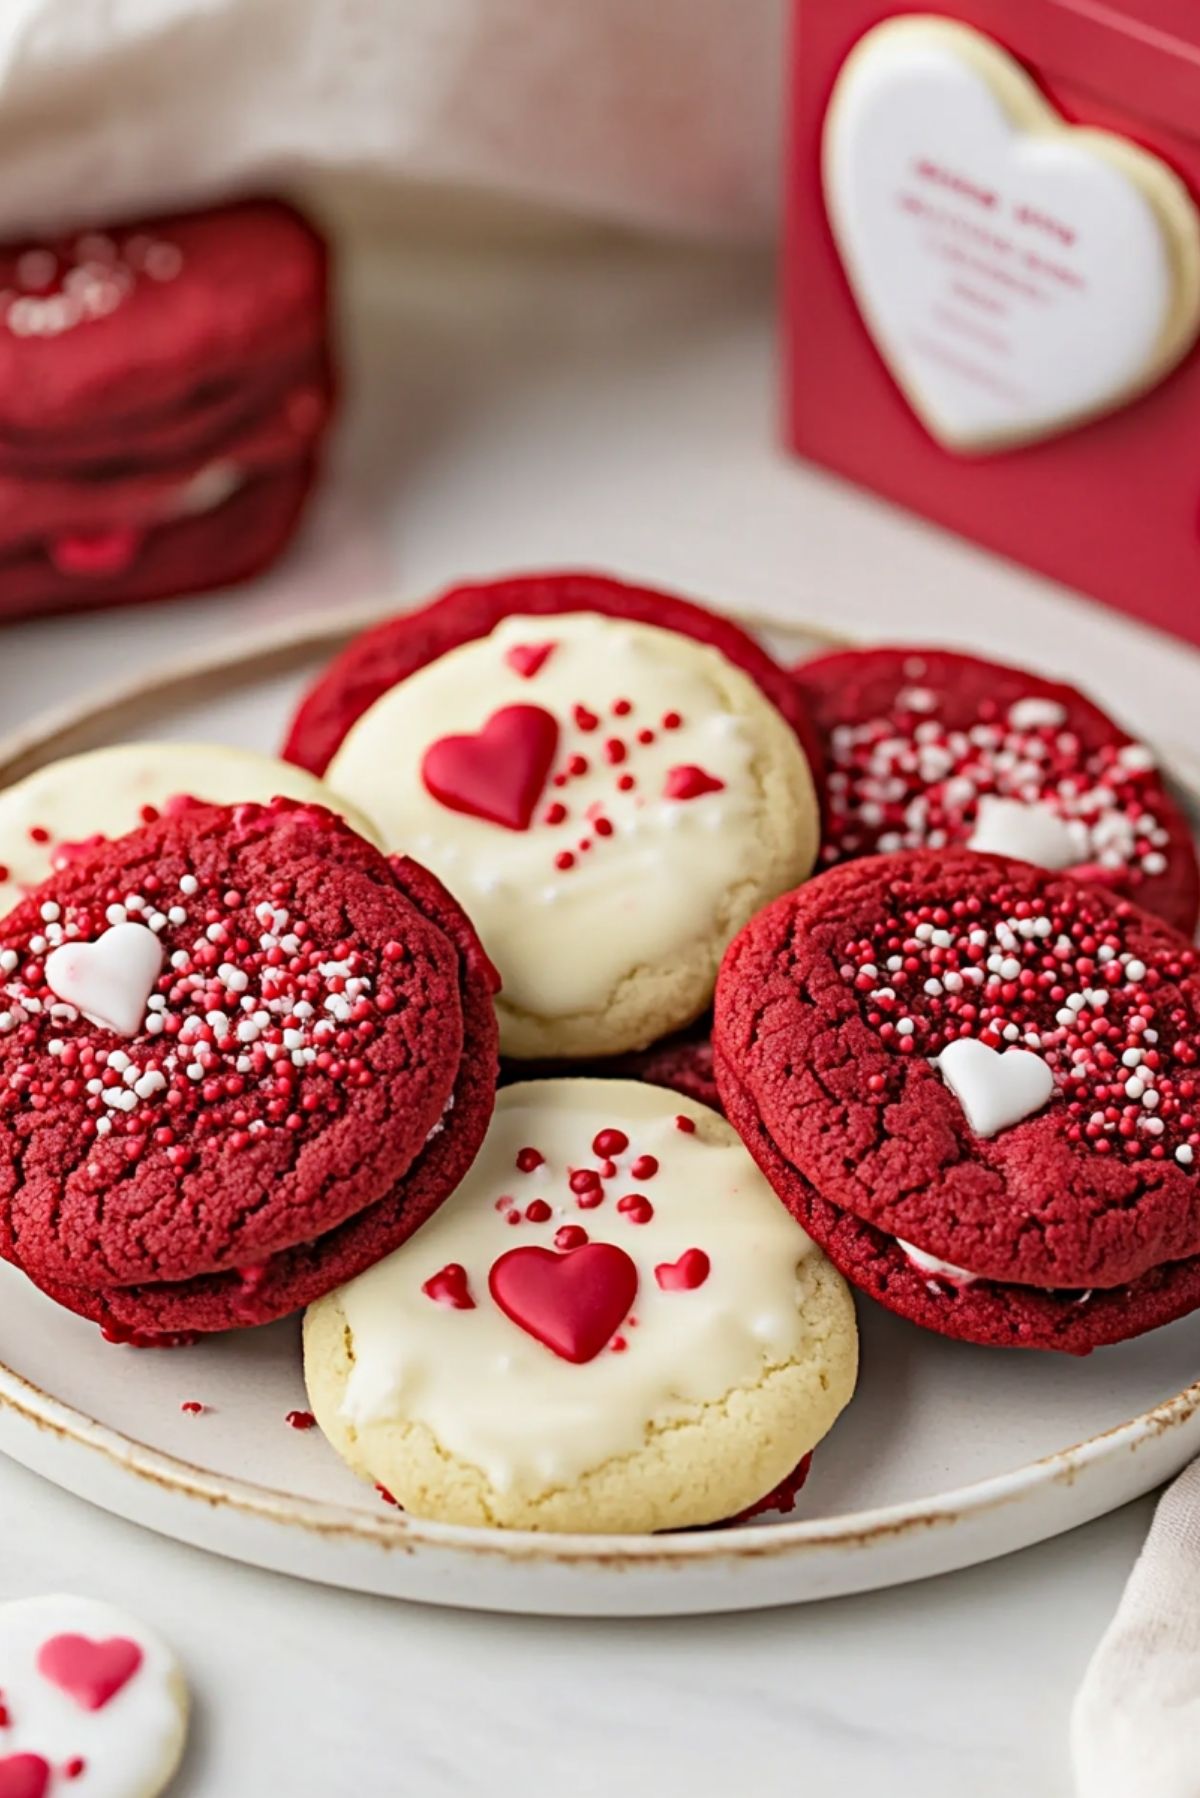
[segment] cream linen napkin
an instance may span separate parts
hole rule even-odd
[[[768,237],[775,229],[786,0],[0,0],[0,235],[86,213],[99,219],[216,196],[231,188],[294,183],[320,171],[364,171],[422,185],[452,185],[633,224],[728,238]]]
[[[1113,1621],[1097,1649],[1076,1700],[1072,1716],[1071,1742],[1078,1798],[1200,1798],[1200,1465],[1197,1461],[1167,1491],[1160,1502],[1144,1548],[1134,1568]]]

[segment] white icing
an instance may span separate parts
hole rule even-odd
[[[0,916],[16,904],[24,890],[39,883],[51,873],[55,851],[63,844],[75,844],[95,836],[118,837],[140,825],[144,806],[159,810],[175,797],[185,795],[215,803],[265,803],[277,796],[314,800],[348,813],[350,822],[364,834],[373,835],[370,825],[344,805],[322,783],[304,771],[254,752],[196,743],[137,743],[89,752],[50,764],[0,793]],[[35,841],[30,832],[48,833],[49,841]]]
[[[235,462],[225,459],[209,463],[173,492],[167,503],[166,509],[168,516],[192,516],[216,509],[244,485],[245,478]]]
[[[900,1238],[895,1238],[896,1242],[907,1258],[921,1273],[944,1281],[952,1286],[964,1287],[975,1283],[980,1276],[931,1254]]]
[[[0,1732],[0,1756],[37,1753],[57,1771],[77,1756],[86,1764],[75,1778],[51,1777],[46,1796],[70,1793],[72,1798],[148,1798],[167,1784],[181,1754],[186,1724],[186,1698],[176,1659],[164,1642],[144,1625],[113,1606],[93,1599],[61,1595],[26,1599],[0,1605],[0,1689],[10,1722]],[[80,1635],[99,1643],[116,1637],[135,1641],[142,1651],[142,1663],[123,1686],[97,1710],[89,1710],[37,1670],[38,1650],[58,1635]]]
[[[93,942],[77,941],[61,944],[45,958],[45,980],[53,994],[94,1022],[130,1038],[142,1029],[148,998],[163,968],[163,948],[157,936],[146,924],[127,921],[113,925]]]
[[[986,795],[981,798],[968,846],[973,850],[1018,858],[1050,870],[1069,868],[1085,860],[1089,849],[1089,833],[1086,823],[1065,819],[1047,804]]]
[[[1067,128],[1012,59],[982,35],[946,20],[908,19],[887,22],[862,39],[840,75],[824,128],[823,169],[828,208],[843,259],[874,339],[927,426],[947,445],[965,451],[1038,437],[1118,403],[1160,375],[1191,343],[1196,328],[1197,217],[1185,190],[1159,160],[1110,134]]]
[[[752,726],[732,712],[714,677],[744,679],[713,652],[654,628],[583,613],[548,617],[509,617],[492,634],[445,655],[385,694],[352,729],[331,766],[329,779],[375,817],[391,850],[409,850],[444,879],[471,915],[502,977],[507,1004],[548,1019],[595,1011],[634,969],[658,967],[691,944],[711,939],[732,883],[752,883],[769,855],[755,761],[759,748]],[[548,783],[528,830],[513,830],[445,808],[425,787],[420,767],[427,748],[443,737],[477,733],[499,709],[533,705],[555,714],[560,727],[558,771],[573,753],[586,757],[590,770],[558,790]],[[669,769],[696,765],[723,782],[723,790],[680,801],[663,797]],[[513,646],[548,643],[555,648],[535,676],[524,679],[504,658]],[[579,703],[601,717],[600,728],[584,732],[572,720]],[[613,828],[610,836],[595,836],[586,815],[598,805]],[[604,744],[611,737],[626,745],[626,759],[614,767],[605,761]],[[542,820],[555,800],[569,807],[569,820],[556,825]],[[668,711],[684,719],[679,729],[660,728]],[[556,855],[574,852],[575,866],[556,869]],[[656,732],[649,747],[635,741],[642,727]],[[637,781],[633,791],[619,791],[619,778],[628,775]],[[621,699],[633,705],[629,716],[613,715]]]
[[[408,1243],[337,1294],[353,1336],[354,1362],[341,1409],[356,1426],[389,1419],[425,1423],[445,1450],[482,1470],[497,1489],[543,1494],[642,1444],[646,1427],[757,1381],[766,1369],[799,1358],[811,1337],[799,1303],[797,1269],[815,1247],[781,1205],[732,1131],[710,1112],[661,1089],[632,1082],[569,1081],[530,1082],[503,1090],[482,1151],[462,1185]],[[562,1359],[504,1315],[489,1295],[488,1272],[499,1255],[525,1244],[551,1248],[555,1232],[568,1222],[583,1227],[592,1242],[614,1242],[635,1260],[639,1282],[624,1352],[608,1348],[583,1365]],[[599,1166],[590,1144],[599,1129],[621,1128],[630,1139],[600,1207],[582,1210],[567,1186],[568,1169]],[[699,1247],[711,1258],[709,1278],[693,1290],[661,1291],[653,1269]],[[454,1262],[465,1268],[476,1309],[455,1310],[424,1295],[422,1283]],[[522,1210],[539,1197],[553,1207],[550,1221],[511,1226],[496,1203],[507,1196]],[[637,1225],[617,1210],[617,1199],[632,1190],[644,1194],[655,1208],[651,1221]],[[528,1175],[515,1167],[520,1148],[538,1148],[546,1163]],[[629,1172],[635,1157],[655,1155],[659,1172],[639,1182]],[[698,1122],[692,1135],[675,1127],[681,1113]]]
[[[972,1132],[987,1139],[1040,1110],[1054,1094],[1054,1079],[1050,1067],[1040,1055],[1028,1049],[1009,1048],[1001,1052],[976,1039],[960,1038],[947,1045],[933,1063],[944,1082],[960,1102]]]

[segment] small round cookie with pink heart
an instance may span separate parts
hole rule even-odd
[[[153,1798],[170,1783],[182,1755],[187,1729],[188,1696],[181,1669],[172,1651],[154,1632],[111,1604],[92,1599],[64,1595],[23,1599],[0,1605],[0,1798],[56,1798],[70,1791],[72,1798]]]
[[[829,1430],[854,1389],[858,1352],[853,1306],[841,1277],[776,1199],[729,1125],[703,1106],[645,1083],[564,1079],[528,1082],[502,1091],[484,1146],[465,1182],[405,1247],[309,1309],[305,1324],[305,1370],[312,1409],[330,1442],[357,1473],[387,1490],[407,1512],[444,1521],[554,1531],[637,1532],[696,1526],[734,1518],[785,1482]]]
[[[498,604],[491,627],[417,666],[357,717],[328,768],[330,784],[374,818],[388,847],[415,855],[440,876],[471,916],[503,982],[498,1004],[503,1050],[518,1059],[593,1057],[638,1050],[692,1022],[708,1007],[723,947],[761,904],[805,878],[817,850],[818,806],[809,764],[796,732],[754,678],[710,642],[636,618],[583,609],[523,614]]]
[[[1194,1307],[1198,1293],[1200,1112],[1200,962],[1187,938],[1101,888],[1042,872],[1027,864],[960,850],[868,858],[822,876],[761,913],[730,947],[718,985],[714,1029],[715,1072],[727,1113],[784,1201],[848,1274],[893,1308],[951,1336],[1081,1351],[1137,1333]]]

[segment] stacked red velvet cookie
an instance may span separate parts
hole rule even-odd
[[[714,1037],[717,1079],[726,1110],[779,1195],[847,1276],[893,1310],[936,1330],[973,1341],[1086,1352],[1182,1316],[1200,1304],[1200,1214],[1196,1188],[1200,1137],[1200,964],[1188,939],[1110,891],[1016,861],[959,849],[878,856],[827,873],[763,911],[731,946],[718,984]]]
[[[56,1299],[125,1340],[155,1340],[269,1320],[302,1306],[397,1247],[437,1206],[469,1168],[490,1119],[497,1070],[492,972],[464,915],[435,880],[412,861],[387,859],[323,807],[278,801],[269,806],[196,806],[91,850],[43,884],[0,923],[0,1251]]]
[[[283,548],[301,514],[332,402],[324,244],[310,225],[287,205],[250,201],[209,211],[9,246],[0,252],[0,617],[142,599],[226,584],[260,570]]]

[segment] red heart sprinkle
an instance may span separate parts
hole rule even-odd
[[[89,577],[102,577],[122,572],[130,566],[141,548],[143,534],[133,527],[119,526],[61,536],[51,540],[49,547],[50,558],[61,574]]]
[[[540,670],[556,647],[554,641],[537,644],[520,644],[510,647],[505,653],[504,659],[509,668],[522,678],[529,679],[534,677]]]
[[[556,754],[560,729],[553,715],[538,707],[517,705],[498,709],[477,734],[446,737],[433,743],[425,752],[421,772],[426,788],[439,803],[456,812],[478,817],[508,829],[522,831],[528,828]]]
[[[587,1243],[562,1255],[541,1247],[523,1247],[504,1253],[494,1264],[489,1275],[489,1289],[497,1305],[512,1322],[563,1359],[578,1365],[591,1361],[606,1347],[629,1311],[638,1290],[637,1268],[623,1249],[607,1243]]]
[[[453,1309],[464,1310],[476,1308],[476,1303],[470,1292],[467,1273],[462,1264],[452,1263],[447,1265],[424,1282],[421,1289],[426,1296],[438,1303]]]
[[[98,1642],[77,1634],[63,1634],[50,1639],[41,1646],[36,1657],[37,1668],[45,1678],[66,1692],[83,1708],[90,1711],[99,1710],[112,1699],[137,1672],[143,1661],[143,1651],[137,1643],[127,1638],[112,1638]]]
[[[52,1767],[38,1754],[22,1753],[0,1758],[0,1798],[42,1798],[48,1788]]]
[[[618,1212],[628,1217],[633,1224],[642,1225],[652,1220],[654,1213],[652,1204],[644,1195],[632,1192],[623,1196],[617,1203]]]
[[[684,764],[673,767],[667,773],[664,785],[664,797],[670,800],[689,800],[724,789],[725,783],[697,766]]]
[[[702,1249],[690,1248],[681,1255],[676,1262],[658,1264],[655,1268],[655,1277],[660,1288],[665,1291],[680,1291],[696,1289],[707,1280],[711,1267],[710,1258]]]

